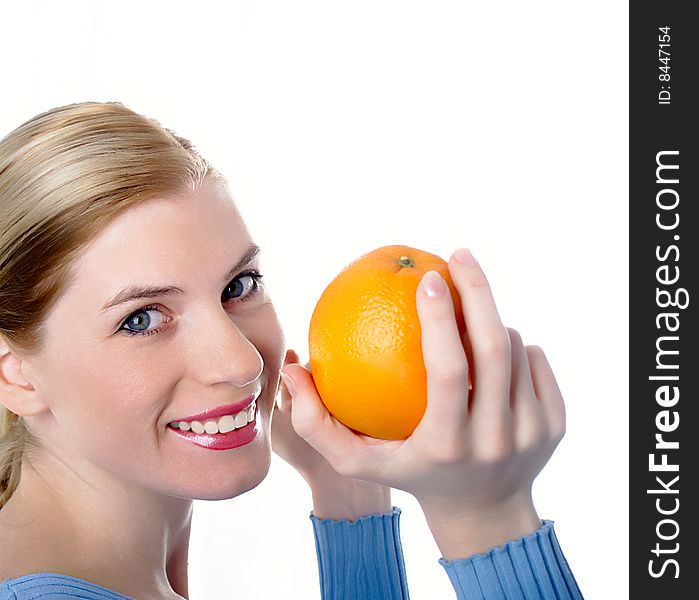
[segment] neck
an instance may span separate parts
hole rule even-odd
[[[21,479],[16,491],[1,511],[3,536],[7,533],[16,543],[17,569],[29,568],[33,572],[55,572],[72,575],[133,597],[188,597],[187,560],[193,501],[129,488],[123,485],[102,485],[98,488],[65,469],[65,465],[51,467],[34,465],[25,457],[22,466]]]
[[[188,585],[188,551],[190,528],[188,523],[185,531],[184,529],[181,538],[174,546],[166,564],[166,573],[167,579],[173,591],[184,598],[189,598]]]

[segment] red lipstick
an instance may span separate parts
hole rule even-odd
[[[170,422],[178,421],[183,422],[213,420],[226,415],[232,415],[240,412],[248,408],[253,401],[259,396],[259,392],[256,392],[238,403],[223,406],[207,411],[179,419],[174,419]]]
[[[168,431],[193,444],[200,447],[211,450],[228,450],[243,446],[253,441],[259,433],[261,426],[258,418],[259,408],[255,412],[255,418],[245,426],[234,430],[224,434],[219,433],[215,434],[197,434],[191,431],[183,431],[168,427]]]

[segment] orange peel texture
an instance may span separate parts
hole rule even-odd
[[[391,440],[407,438],[422,420],[427,404],[426,371],[422,355],[421,328],[416,306],[417,288],[424,274],[431,269],[437,271],[448,284],[455,312],[456,323],[463,342],[466,333],[459,295],[451,279],[446,261],[434,254],[402,245],[390,245],[378,248],[361,256],[343,269],[322,292],[312,315],[309,330],[309,350],[311,371],[319,396],[330,413],[342,423],[357,432],[376,438]]]

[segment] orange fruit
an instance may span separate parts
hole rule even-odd
[[[448,284],[453,302],[458,330],[464,341],[465,327],[459,295],[451,279],[446,261],[436,255],[403,245],[388,245],[364,254],[347,266],[333,279],[320,296],[311,318],[309,330],[309,351],[311,371],[319,396],[330,413],[342,423],[355,431],[372,437],[390,440],[407,438],[423,418],[427,402],[426,371],[422,355],[421,328],[416,306],[417,288],[425,272],[436,270]]]

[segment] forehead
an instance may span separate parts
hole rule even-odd
[[[212,276],[221,276],[251,243],[251,237],[241,216],[229,194],[219,185],[209,183],[198,190],[148,200],[129,208],[111,222],[83,251],[72,267],[71,289],[94,292],[95,297],[103,301],[105,294],[113,293],[129,284],[196,285],[198,277],[203,281]]]

